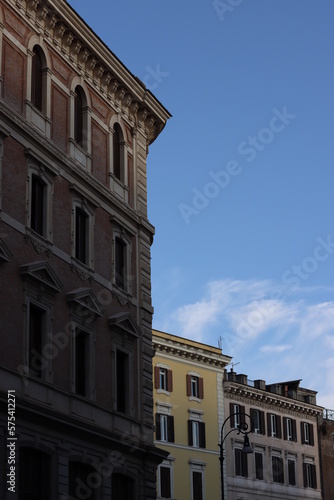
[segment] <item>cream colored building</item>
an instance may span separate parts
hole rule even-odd
[[[232,359],[222,353],[221,349],[154,330],[153,335],[153,346],[156,354],[153,359],[154,375],[154,406],[156,430],[155,435],[155,445],[168,452],[168,456],[158,468],[157,489],[157,499],[198,500],[214,500],[220,498],[220,479],[219,450],[218,446],[220,431],[224,419],[223,386],[224,369]]]
[[[300,387],[300,380],[268,385],[262,380],[249,381],[246,375],[238,375],[231,370],[224,381],[224,398],[226,422],[224,426],[224,455],[225,499],[232,500],[288,499],[292,500],[307,499],[321,499],[321,493],[317,419],[322,413],[323,409],[316,405],[316,392]],[[249,435],[250,444],[254,453],[246,454],[241,452],[244,442],[243,434],[238,434],[237,427],[244,419],[249,431],[253,425],[253,431]],[[242,414],[250,415],[252,420]]]

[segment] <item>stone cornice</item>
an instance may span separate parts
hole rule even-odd
[[[323,412],[323,408],[316,405],[305,403],[295,399],[285,397],[244,385],[231,382],[224,382],[224,398],[249,404],[253,403],[260,407],[286,413],[298,414],[302,414],[314,417],[320,416]]]
[[[231,358],[227,356],[213,352],[213,349],[205,349],[205,345],[196,347],[193,345],[187,344],[187,339],[184,339],[184,342],[157,337],[153,331],[153,347],[157,353],[162,353],[169,356],[191,361],[216,367],[222,369],[230,362]]]
[[[84,79],[102,98],[127,117],[129,121],[145,130],[149,144],[153,142],[160,133],[171,115],[136,76],[135,77],[65,0],[6,0],[7,4],[20,13],[34,30],[42,35],[47,43],[70,65],[77,74],[81,75]]]

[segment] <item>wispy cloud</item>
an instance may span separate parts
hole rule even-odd
[[[164,325],[166,331],[196,340],[217,345],[218,336],[223,338],[223,349],[225,353],[234,357],[243,365],[242,371],[256,378],[293,379],[303,379],[302,385],[322,392],[318,397],[318,404],[325,404],[325,400],[334,407],[333,371],[334,367],[334,301],[328,300],[333,294],[333,290],[319,287],[311,287],[288,290],[281,284],[274,283],[269,280],[238,280],[226,279],[209,282],[202,296],[192,303],[183,305],[170,314]],[[326,300],[317,300],[319,291],[328,295]]]

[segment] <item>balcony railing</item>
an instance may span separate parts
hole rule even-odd
[[[334,422],[334,410],[324,409],[323,414],[323,418],[329,420],[333,420]]]

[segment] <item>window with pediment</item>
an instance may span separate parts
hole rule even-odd
[[[51,382],[52,380],[52,357],[50,354],[52,346],[52,331],[53,299],[55,294],[61,291],[62,285],[58,277],[51,267],[49,263],[45,261],[36,261],[20,267],[21,276],[23,280],[25,301],[24,306],[24,329],[25,327],[24,342],[23,363],[18,368],[20,373],[36,377]]]

